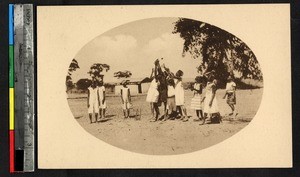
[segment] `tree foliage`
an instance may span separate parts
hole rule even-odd
[[[78,90],[87,90],[87,88],[91,85],[92,81],[92,80],[85,78],[87,79],[79,79],[76,84]]]
[[[72,72],[75,71],[77,71],[75,70],[80,68],[78,63],[76,59],[75,60],[74,58],[69,66],[68,73],[70,76]]]
[[[71,64],[70,64],[68,69],[68,73],[66,77],[66,83],[67,91],[73,88],[74,86],[72,79],[72,73],[78,69],[80,68],[78,63],[76,59],[72,59]]]
[[[254,54],[246,44],[239,39],[233,35],[217,27],[210,25],[206,23],[185,18],[181,18],[175,22],[173,33],[179,33],[181,38],[184,40],[183,53],[183,57],[188,51],[194,59],[200,59],[200,64],[197,68],[198,72],[202,74],[209,73],[207,72],[215,71],[215,76],[222,82],[226,82],[227,75],[232,75],[237,72],[240,78],[249,78],[258,80],[262,80],[262,74],[257,60]]]
[[[103,75],[101,74],[104,70],[105,71],[107,72],[110,68],[110,66],[106,64],[97,63],[93,64],[90,68],[90,69],[88,73],[93,78],[91,79],[101,80],[103,79]]]
[[[66,83],[67,91],[73,88],[74,86],[72,79],[70,75],[67,75],[66,78]]]
[[[114,73],[114,77],[119,78],[117,79],[122,78],[128,78],[132,76],[132,73],[130,71],[124,70],[126,71],[119,71]]]

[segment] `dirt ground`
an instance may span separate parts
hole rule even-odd
[[[196,118],[195,111],[190,109],[190,103],[192,96],[192,91],[185,91],[185,100],[189,118],[189,121],[185,122],[178,120],[172,120],[153,122],[148,121],[151,119],[150,105],[145,100],[147,95],[141,95],[132,97],[133,108],[141,108],[141,119],[136,121],[133,110],[131,113],[132,117],[124,120],[121,104],[121,99],[115,96],[107,97],[107,111],[106,118],[97,123],[90,124],[87,111],[87,101],[84,94],[68,94],[68,100],[69,104],[76,121],[88,132],[99,139],[112,145],[123,149],[139,153],[154,155],[170,155],[186,153],[204,149],[220,142],[232,136],[249,124],[249,123],[255,115],[259,107],[262,97],[263,89],[256,89],[252,90],[237,90],[237,107],[238,113],[237,120],[229,120],[230,109],[223,97],[225,90],[217,90],[218,105],[224,121],[220,124],[211,124],[199,125],[199,123],[192,120]],[[161,111],[162,114],[162,106]]]

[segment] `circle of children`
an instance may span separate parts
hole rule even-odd
[[[182,83],[183,71],[179,70],[174,74],[164,65],[160,65],[160,61],[158,58],[154,64],[150,78],[152,80],[149,87],[146,99],[146,101],[150,103],[150,107],[152,115],[150,122],[155,122],[160,120],[165,121],[169,119],[172,120],[178,119],[184,122],[188,121],[188,118],[185,103],[184,88]],[[217,81],[215,78],[215,71],[205,73],[203,76],[196,76],[194,85],[190,88],[193,92],[193,97],[191,101],[191,109],[195,109],[197,118],[193,121],[201,121],[200,125],[207,123],[220,123],[222,119],[218,108],[218,104],[216,96],[217,86]],[[99,122],[103,118],[105,118],[106,103],[104,82],[95,80],[97,79],[92,79],[92,83],[88,90],[88,111],[91,124],[94,111],[95,115],[95,122]],[[226,101],[231,110],[230,116],[236,117],[237,113],[235,109],[236,99],[236,86],[232,76],[229,75],[226,90],[223,100],[227,97]],[[130,109],[132,108],[130,90],[127,86],[129,80],[121,82],[122,86],[120,92],[124,117],[125,118],[129,118]],[[163,105],[164,114],[161,117],[159,107]]]

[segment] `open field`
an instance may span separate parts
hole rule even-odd
[[[94,136],[114,146],[127,150],[144,154],[159,155],[166,155],[186,153],[203,149],[218,143],[230,137],[239,131],[247,125],[255,115],[259,107],[262,96],[263,89],[256,89],[252,90],[237,90],[237,105],[238,113],[237,120],[229,122],[227,114],[231,111],[223,97],[225,90],[217,90],[218,105],[224,121],[220,124],[211,124],[199,125],[199,122],[194,122],[195,114],[194,110],[190,110],[190,103],[192,96],[192,92],[187,90],[185,93],[185,97],[187,110],[190,117],[188,122],[183,122],[179,120],[168,120],[164,122],[160,121],[156,122],[150,122],[151,115],[149,103],[145,102],[146,95],[133,96],[132,99],[133,106],[142,110],[141,120],[135,120],[134,118],[124,119],[121,104],[121,99],[115,96],[107,97],[107,118],[98,123],[94,123],[90,124],[87,111],[87,102],[85,94],[72,94],[68,95],[68,101],[72,112],[77,122],[88,132]],[[161,114],[163,112],[161,106]]]

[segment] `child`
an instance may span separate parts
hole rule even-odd
[[[105,88],[103,84],[103,81],[101,81],[100,80],[98,89],[99,99],[99,104],[100,120],[102,117],[105,118],[106,104]]]
[[[89,115],[90,123],[93,123],[92,120],[93,111],[95,114],[95,119],[96,121],[94,122],[98,122],[97,121],[99,110],[99,99],[97,85],[95,80],[93,80],[91,84],[88,88],[88,96],[87,101],[88,111]]]
[[[219,117],[220,118],[219,110],[218,109],[218,105],[216,97],[217,84],[217,80],[213,78],[215,77],[214,76],[210,76],[208,79],[208,82],[206,88],[206,95],[204,101],[204,118],[202,124],[204,124],[207,117],[208,115],[209,120],[212,121],[212,117],[215,116]]]
[[[162,120],[166,120],[167,114],[167,104],[168,92],[167,87],[168,89],[167,76],[168,76],[166,71],[163,71],[161,66],[160,65],[158,58],[155,63],[155,68],[156,72],[155,73],[158,79],[159,83],[158,91],[159,93],[159,101],[158,99],[159,104],[159,106],[162,102],[164,106],[164,116],[163,114],[164,119]]]
[[[155,116],[149,121],[154,122],[156,122],[157,121],[160,114],[159,109],[160,104],[161,106],[161,102],[159,102],[159,94],[158,89],[160,86],[159,78],[160,80],[160,75],[157,75],[153,80],[150,86],[150,88],[152,84],[152,87],[153,91],[152,98],[153,108],[155,112]]]
[[[201,101],[202,103],[202,89],[203,91],[202,80],[203,80],[201,76],[197,76],[195,79],[195,83],[192,89],[194,93],[194,95],[191,101],[191,109],[195,109],[196,111],[197,119],[194,120],[196,121],[201,120],[203,119],[202,106]]]
[[[120,92],[121,94],[121,98],[123,106],[122,105],[124,116],[124,118],[128,118],[130,114],[130,110],[131,104],[130,106],[131,101],[130,90],[127,86],[127,81],[123,81],[122,85],[124,86],[122,87]]]
[[[151,79],[154,74],[154,78],[152,81],[148,90],[146,101],[150,103],[152,115],[152,119],[149,121],[153,122],[157,121],[160,113],[159,112],[159,107],[161,103],[159,99],[159,93],[158,89],[160,86],[159,82],[160,78],[160,75],[157,74],[157,70],[158,60],[157,60],[153,63],[155,64],[155,68],[151,70],[153,71],[152,72],[150,77]],[[155,111],[155,116],[154,114]]]
[[[188,121],[187,116],[186,109],[184,105],[184,90],[182,82],[183,71],[179,70],[178,70],[175,75],[174,82],[175,80],[175,102],[178,109],[180,109],[183,115],[184,116],[180,119],[183,121]]]
[[[174,120],[174,112],[176,111],[175,94],[175,84],[173,79],[169,79],[168,82],[168,92],[167,103],[167,107],[166,114],[169,115],[170,119]],[[166,120],[165,118],[164,120]],[[169,113],[171,114],[168,114]]]
[[[158,87],[156,79],[153,77],[154,69],[152,69],[152,72],[150,78],[152,78],[152,80],[149,88],[147,94],[146,101],[150,103],[150,107],[152,115],[152,120],[155,116],[154,113],[154,103],[157,102],[158,102],[158,98],[159,94],[157,88]]]
[[[234,115],[236,100],[236,85],[231,76],[229,76],[228,79],[228,81],[226,85],[226,91],[224,96],[223,99],[225,99],[227,95],[227,102],[227,103],[231,109],[231,113],[228,115],[230,116]],[[235,114],[235,115],[236,116],[238,113]]]

